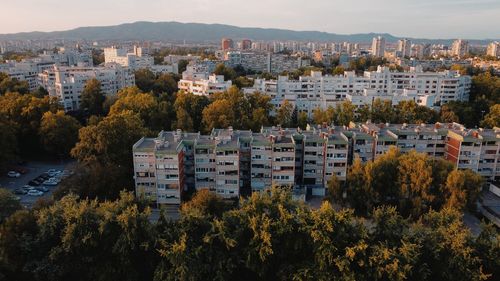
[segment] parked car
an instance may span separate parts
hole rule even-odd
[[[34,196],[42,196],[43,194],[43,192],[33,189],[33,190],[28,191],[27,195]]]
[[[40,177],[37,178],[43,178],[45,180],[50,179],[48,178],[52,178],[46,173],[44,173],[38,176]]]
[[[27,194],[27,191],[21,188],[18,188],[14,190],[14,194],[20,195],[24,195]]]
[[[49,169],[47,172],[47,174],[51,177],[53,177],[62,173],[61,171],[53,169]]]
[[[50,190],[45,186],[38,186],[40,187],[36,187],[35,189],[42,192],[47,192]]]
[[[25,185],[21,187],[22,189],[26,190],[30,190],[36,188],[33,186],[29,185]]]
[[[43,185],[48,186],[57,186],[59,182],[56,180],[52,180],[52,178],[43,182]]]
[[[7,175],[8,177],[13,178],[19,178],[21,174],[15,171],[9,171]]]
[[[35,179],[31,180],[28,184],[31,186],[38,186],[42,183],[39,181],[38,180],[38,179]]]

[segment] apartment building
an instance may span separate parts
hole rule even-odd
[[[333,175],[342,180],[346,179],[349,165],[358,157],[362,162],[372,161],[383,155],[392,147],[397,147],[403,154],[413,150],[436,158],[445,159],[453,163],[457,169],[470,169],[479,173],[487,180],[500,180],[500,128],[470,130],[459,124],[454,123],[446,124],[356,124],[352,124],[348,127],[329,126],[325,124],[317,126],[307,126],[306,130],[276,127],[264,127],[258,132],[234,130],[230,128],[224,129],[214,129],[209,135],[191,134],[178,130],[174,132],[161,132],[157,138],[142,138],[133,147],[136,192],[145,196],[158,204],[179,204],[184,190],[195,190],[207,189],[227,199],[233,199],[252,192],[262,192],[273,186],[289,186],[313,196],[324,196],[326,186]]]
[[[224,63],[229,66],[233,67],[240,66],[247,70],[258,72],[280,73],[284,71],[292,71],[302,67],[310,66],[310,60],[302,58],[302,56],[297,56],[282,54],[274,54],[269,52],[247,51],[230,51],[225,53],[224,58]]]
[[[398,41],[398,47],[397,49],[398,55],[396,56],[405,58],[406,57],[410,57],[411,55],[412,44],[411,40],[406,39],[402,39]]]
[[[178,83],[178,88],[183,91],[197,95],[206,96],[210,96],[215,93],[223,92],[229,89],[232,85],[232,81],[225,81],[223,75],[217,75],[213,74],[207,77],[208,79],[201,77],[206,77],[205,74],[194,74],[194,79],[181,79]]]
[[[104,67],[63,67],[53,66],[38,74],[38,83],[47,90],[50,96],[57,97],[66,111],[76,110],[80,108],[81,94],[88,80],[93,79],[98,79],[101,83],[101,90],[108,96],[116,94],[121,89],[135,85],[135,75],[128,69],[116,64],[110,64]]]
[[[386,43],[386,41],[384,37],[378,36],[379,37],[374,37],[372,41],[372,48],[371,46],[372,55],[375,57],[384,57],[385,53]]]
[[[143,53],[143,49],[134,45],[132,53],[126,48],[118,48],[114,46],[109,48],[104,48],[105,63],[115,63],[121,65],[121,66],[130,68],[131,70],[135,70],[143,68],[151,68],[154,64],[154,57],[150,56]]]
[[[489,56],[496,57],[500,57],[500,42],[496,41],[488,44],[487,50],[486,54]]]
[[[62,48],[56,53],[47,51],[34,58],[24,59],[20,62],[14,61],[8,61],[4,64],[0,64],[0,72],[3,72],[9,75],[9,77],[17,79],[20,81],[27,81],[29,86],[30,91],[35,91],[40,86],[38,80],[38,75],[44,71],[53,67],[54,65],[59,66],[79,66],[90,67],[93,65],[91,52],[87,51],[80,51]]]
[[[461,58],[462,57],[466,56],[469,52],[469,42],[461,39],[458,39],[453,42],[451,50],[451,55],[454,56]]]
[[[479,130],[465,128],[463,125],[454,123],[448,125],[448,132],[446,146],[446,153],[445,158],[453,163],[459,169],[470,169],[477,172],[489,180],[500,180],[500,157],[499,153],[500,143],[500,128],[496,128],[492,130],[479,129]]]
[[[314,109],[319,108],[326,109],[331,106],[335,107],[344,100],[349,100],[359,106],[366,104],[370,105],[375,99],[391,100],[394,106],[403,100],[413,100],[422,106],[437,107],[442,104],[452,101],[468,101],[471,83],[471,76],[464,76],[454,71],[432,72],[425,72],[419,67],[413,68],[406,72],[392,72],[386,67],[379,66],[377,71],[366,71],[363,76],[358,76],[353,72],[347,71],[342,75],[333,76],[324,75],[320,72],[312,71],[310,76],[302,76],[297,80],[292,80],[285,76],[279,76],[277,80],[255,79],[253,88],[244,88],[244,93],[260,92],[270,96],[272,104],[278,109],[286,99],[293,104],[299,112],[306,112],[310,118]]]

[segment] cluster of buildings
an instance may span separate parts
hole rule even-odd
[[[188,65],[186,70],[182,74],[182,79],[178,83],[178,88],[183,91],[187,93],[191,93],[197,95],[206,96],[210,96],[215,93],[223,92],[229,89],[232,85],[232,81],[225,81],[223,75],[209,74],[208,70],[204,67],[199,65]]]
[[[104,48],[104,55],[106,64],[115,63],[128,68],[134,71],[140,69],[148,69],[155,73],[178,73],[178,61],[172,62],[167,64],[157,65],[154,64],[154,58],[146,53],[143,48],[133,45],[133,51],[129,52],[128,48],[118,48],[114,46],[109,48]]]
[[[341,180],[346,180],[348,167],[357,156],[364,162],[375,160],[392,147],[397,147],[403,153],[413,150],[434,157],[448,160],[459,169],[470,169],[480,174],[487,180],[500,180],[500,127],[491,130],[481,129],[468,129],[458,123],[442,124],[352,124],[348,127],[328,126],[309,127],[305,130],[293,128],[265,127],[258,132],[224,129],[214,129],[208,136],[197,133],[187,133],[180,130],[168,132],[163,131],[155,138],[141,138],[133,147],[134,175],[136,191],[157,204],[180,205],[184,191],[207,189],[225,198],[238,198],[244,191],[259,192],[269,189],[272,185],[293,187],[294,195],[303,200],[310,195],[324,196],[328,180],[334,175]]]
[[[91,79],[96,79],[100,81],[102,91],[107,95],[113,95],[123,88],[135,85],[134,71],[143,68],[149,69],[155,73],[178,73],[178,61],[174,61],[160,65],[155,65],[153,57],[148,55],[142,48],[134,46],[132,53],[125,48],[118,48],[114,47],[104,48],[105,63],[94,67],[91,49],[73,48],[61,48],[56,52],[46,51],[36,57],[24,59],[20,62],[10,61],[0,65],[0,72],[5,72],[12,78],[28,82],[31,92],[40,87],[46,88],[50,96],[57,97],[66,111],[72,111],[80,108],[81,95],[87,81]]]
[[[15,78],[22,81],[27,81],[31,92],[39,88],[38,78],[38,74],[47,69],[51,69],[54,65],[65,66],[93,66],[92,54],[90,50],[69,49],[61,48],[57,53],[46,51],[36,57],[24,59],[20,62],[16,61],[6,61],[6,63],[0,64],[0,71],[8,74],[11,78]]]
[[[72,111],[80,109],[81,95],[88,80],[95,79],[101,82],[101,89],[104,94],[108,96],[114,95],[121,89],[135,85],[135,78],[134,74],[130,69],[115,63],[109,64],[104,67],[70,67],[53,65],[49,68],[44,70],[38,74],[38,84],[47,90],[50,96],[58,98],[65,111]]]
[[[233,67],[240,66],[247,70],[255,72],[280,73],[287,71],[292,71],[304,67],[310,66],[310,60],[304,58],[300,55],[276,54],[269,52],[243,51],[228,51],[223,54],[223,64]]]
[[[310,76],[302,76],[297,80],[292,80],[287,76],[279,76],[277,80],[255,79],[253,87],[244,89],[245,93],[259,92],[270,96],[275,108],[279,108],[285,100],[293,104],[299,112],[306,112],[310,118],[314,109],[319,108],[325,109],[336,106],[343,101],[348,100],[358,107],[372,104],[375,99],[388,100],[395,106],[402,100],[412,100],[420,105],[433,108],[451,101],[468,101],[471,83],[471,77],[462,75],[454,71],[432,72],[423,72],[420,67],[413,68],[407,72],[390,71],[387,67],[378,66],[377,71],[366,71],[363,76],[358,76],[352,71],[347,71],[342,75],[333,76],[325,75],[317,71],[312,71]]]

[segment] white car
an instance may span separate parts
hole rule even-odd
[[[34,190],[29,190],[27,194],[27,195],[32,196],[42,196],[44,193],[40,191],[33,189]]]
[[[53,178],[51,178],[43,182],[43,185],[46,186],[54,186],[58,185],[59,181],[58,183],[57,179]]]
[[[20,177],[20,173],[13,171],[9,171],[7,175],[8,177],[13,178],[18,178]]]

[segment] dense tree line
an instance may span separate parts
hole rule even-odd
[[[329,203],[324,203],[319,209],[314,210],[292,199],[291,192],[274,188],[270,193],[255,194],[240,203],[238,208],[228,204],[214,195],[204,191],[198,193],[191,202],[181,208],[181,220],[169,221],[162,218],[156,223],[149,222],[149,209],[129,193],[122,193],[116,201],[83,200],[71,195],[32,210],[19,210],[12,213],[0,226],[0,280],[222,280],[497,280],[500,273],[500,237],[493,227],[485,227],[479,236],[473,236],[463,224],[459,212],[451,208],[425,213],[415,222],[408,221],[392,207],[381,206],[374,209],[368,223],[357,217],[349,210],[335,211]]]
[[[346,182],[340,182],[334,176],[328,183],[328,195],[332,202],[341,202],[353,208],[358,214],[365,215],[376,206],[385,205],[394,206],[403,216],[417,218],[430,210],[440,210],[447,207],[465,210],[475,211],[475,205],[483,184],[483,179],[480,175],[469,170],[456,170],[451,163],[445,160],[430,157],[425,154],[412,151],[402,154],[397,148],[391,148],[388,152],[379,156],[372,162],[362,163],[358,157],[349,168]]]

